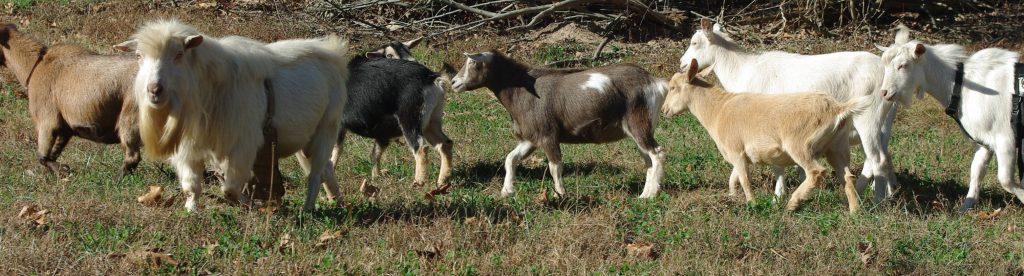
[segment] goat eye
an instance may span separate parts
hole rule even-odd
[[[395,56],[391,54],[387,54],[386,57],[391,58],[393,58]]]

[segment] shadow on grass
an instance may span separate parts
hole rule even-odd
[[[471,164],[467,167],[453,170],[453,177],[465,181],[459,188],[474,189],[482,188],[494,179],[502,180],[505,174],[503,162],[479,162]],[[574,183],[567,178],[575,176],[586,175],[590,175],[598,172],[618,175],[624,172],[622,168],[598,162],[588,162],[584,163],[563,163],[563,183]],[[526,166],[519,164],[516,168],[516,181],[541,180],[550,181],[550,175],[548,175],[548,169],[546,161],[542,166]]]
[[[923,179],[916,175],[902,170],[896,174],[900,186],[894,197],[908,212],[920,215],[925,215],[939,213],[958,213],[967,194],[968,188],[966,184],[952,179],[939,180],[929,179]],[[1017,201],[1010,193],[1004,191],[999,184],[990,179],[982,184],[982,190],[974,207],[990,206],[998,208]]]
[[[391,222],[400,222],[419,223],[439,219],[448,219],[459,222],[464,221],[468,218],[482,219],[493,225],[497,225],[505,223],[517,223],[522,220],[522,216],[530,210],[543,212],[545,208],[570,212],[582,212],[593,208],[601,204],[600,200],[585,195],[579,196],[568,195],[557,198],[552,198],[542,202],[525,204],[509,199],[494,198],[486,196],[460,197],[449,200],[411,202],[400,200],[392,200],[384,202],[374,201],[359,201],[344,207],[338,207],[320,208],[312,214],[312,219],[322,220],[350,221],[359,226],[368,226]],[[302,215],[295,213],[301,210],[301,206],[294,206],[281,211],[278,215],[287,216]]]

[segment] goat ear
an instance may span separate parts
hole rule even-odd
[[[201,35],[192,35],[194,36],[189,36],[185,38],[185,49],[189,49],[197,47],[203,43],[204,37]]]
[[[908,43],[910,40],[910,29],[905,25],[901,23],[895,28],[896,31],[894,43],[897,45],[902,45]]]
[[[11,24],[7,24],[1,27],[0,28],[0,45],[4,46],[9,48],[9,44],[10,36],[12,30],[16,31],[17,29],[15,25]]]
[[[404,44],[407,48],[411,49],[415,47],[422,41],[424,37],[420,37],[409,41],[403,42],[401,43]]]
[[[136,50],[137,46],[137,40],[133,39],[112,46],[113,49],[117,51],[124,52],[132,52]]]
[[[706,18],[702,18],[700,22],[700,26],[703,31],[708,32],[712,31],[712,25],[711,21]]]
[[[916,46],[914,53],[916,57],[919,57],[923,55],[926,51],[926,49],[924,45],[920,43],[919,42]]]
[[[884,52],[888,50],[889,48],[878,44],[874,44],[875,47],[882,52]]]
[[[470,59],[479,62],[488,62],[491,60],[492,54],[489,52],[485,52],[481,53],[475,54],[464,53],[465,56]]]
[[[371,52],[366,52],[365,55],[366,58],[374,59],[381,58],[385,58],[385,54],[380,51],[373,51]]]
[[[688,67],[688,71],[686,72],[687,76],[687,81],[693,81],[699,71],[698,66],[697,60],[692,58]]]

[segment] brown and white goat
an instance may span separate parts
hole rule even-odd
[[[863,96],[840,104],[824,93],[765,94],[757,93],[729,93],[696,77],[698,68],[696,60],[692,60],[686,74],[676,73],[669,82],[669,92],[662,110],[668,115],[674,115],[689,110],[709,133],[722,155],[734,167],[729,182],[730,194],[735,194],[735,183],[739,181],[748,202],[754,200],[747,169],[753,164],[766,164],[778,166],[798,165],[804,170],[806,178],[792,196],[786,208],[791,211],[798,209],[800,204],[819,183],[824,173],[824,169],[815,158],[825,156],[837,171],[845,171],[845,190],[851,213],[857,211],[859,204],[857,194],[847,165],[849,158],[849,118],[866,110],[873,102],[871,96]]]
[[[122,55],[101,55],[74,45],[56,45],[48,47],[34,38],[19,31],[14,24],[3,24],[0,28],[0,64],[10,69],[27,91],[30,113],[37,132],[37,154],[39,162],[52,172],[59,172],[63,167],[56,161],[73,135],[92,141],[107,144],[121,143],[124,153],[124,160],[117,181],[135,169],[141,160],[140,150],[142,146],[137,125],[138,111],[131,91],[138,65],[134,57]]]
[[[665,82],[657,79],[638,66],[629,64],[614,65],[590,69],[570,69],[566,70],[535,68],[517,62],[494,50],[477,54],[465,54],[467,58],[465,65],[453,79],[453,89],[457,91],[472,90],[486,86],[496,97],[509,113],[513,122],[513,134],[519,142],[515,149],[506,156],[505,163],[506,176],[501,194],[505,196],[514,192],[513,183],[516,163],[538,147],[545,151],[557,194],[563,194],[560,143],[604,143],[617,141],[629,135],[638,145],[648,166],[645,185],[640,198],[649,198],[657,194],[663,173],[664,153],[653,137],[659,115],[658,110],[663,100],[667,88]]]

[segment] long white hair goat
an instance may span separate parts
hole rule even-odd
[[[958,115],[965,131],[979,143],[971,166],[969,191],[960,211],[966,211],[978,201],[980,183],[986,172],[988,163],[994,151],[998,162],[998,181],[1005,190],[1024,202],[1024,188],[1013,180],[1015,160],[1015,136],[1010,122],[1011,106],[1011,97],[1014,92],[1014,65],[1019,59],[1018,53],[996,48],[983,49],[967,58],[963,46],[951,44],[927,45],[909,38],[909,30],[904,26],[900,26],[895,38],[895,43],[889,47],[880,47],[883,52],[882,59],[885,65],[884,79],[882,83],[883,94],[888,101],[897,100],[909,105],[915,93],[919,99],[926,92],[944,106],[950,106],[957,63],[964,63],[961,111]]]
[[[196,196],[201,193],[201,173],[206,162],[217,166],[226,175],[222,190],[228,200],[245,200],[241,195],[243,185],[249,178],[259,148],[264,144],[263,126],[267,118],[277,133],[276,158],[296,153],[302,163],[308,162],[309,169],[305,210],[314,209],[320,184],[326,179],[329,187],[328,196],[337,196],[337,184],[329,160],[332,148],[339,132],[339,121],[345,101],[346,58],[347,42],[333,36],[323,39],[293,40],[267,44],[240,37],[213,38],[202,34],[191,27],[176,21],[158,21],[145,24],[130,40],[116,46],[117,50],[137,52],[140,64],[134,89],[140,112],[140,129],[148,158],[168,158],[175,166],[187,199],[185,208],[191,211],[197,208]],[[268,104],[273,104],[274,115],[268,116]],[[272,94],[273,103],[268,101],[268,94]]]
[[[713,28],[709,21],[703,20],[699,29],[692,37],[689,46],[680,59],[680,66],[684,72],[692,59],[696,59],[702,70],[710,65],[725,90],[732,92],[753,92],[773,94],[801,91],[821,91],[841,102],[876,93],[882,78],[882,67],[879,57],[867,52],[841,52],[818,55],[803,55],[777,51],[763,52],[753,52],[743,49],[723,32],[717,23]],[[888,114],[893,104],[877,101],[877,105],[854,118],[853,122],[865,153],[865,163],[857,181],[858,190],[862,192],[868,183],[873,180],[875,184],[875,200],[880,200],[889,195],[896,184],[888,144],[893,116]],[[781,196],[783,178],[778,169],[777,195]]]

